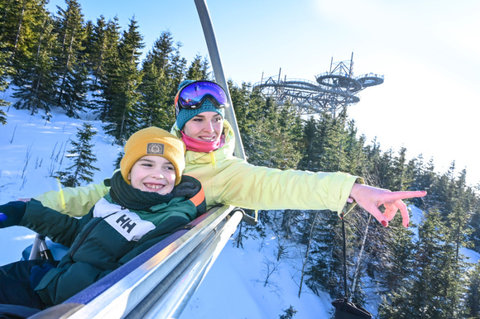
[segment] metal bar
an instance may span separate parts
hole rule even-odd
[[[42,243],[45,239],[45,236],[38,234],[36,234],[35,236],[34,243],[33,241],[31,252],[30,250],[29,260],[39,259],[40,257],[40,247]]]
[[[239,158],[246,159],[242,141],[239,131],[233,106],[227,83],[225,77],[213,28],[209,13],[205,0],[194,0],[205,37],[216,82],[225,89],[230,106],[226,108],[226,117],[230,124],[231,124],[234,131],[236,141],[234,154]]]
[[[167,279],[158,285],[154,291],[142,301],[142,303],[130,312],[126,319],[148,319],[176,318],[180,315],[190,298],[196,290],[228,240],[235,231],[242,218],[242,211],[235,211],[214,230],[210,232],[209,236],[188,255],[177,268],[172,271]]]

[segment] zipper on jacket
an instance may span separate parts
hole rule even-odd
[[[210,152],[210,155],[213,167],[216,168],[216,159],[214,153],[215,152]]]

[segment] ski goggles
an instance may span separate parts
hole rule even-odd
[[[194,109],[198,109],[206,99],[210,100],[216,108],[225,108],[228,104],[227,96],[222,87],[215,83],[210,81],[195,81],[183,87],[177,94],[174,99],[175,111],[175,116],[177,116],[181,109],[191,110]]]

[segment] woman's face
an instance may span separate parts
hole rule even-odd
[[[223,129],[223,118],[219,113],[208,111],[210,112],[203,112],[197,115],[185,123],[183,131],[189,137],[203,141],[210,142],[216,141],[220,139]]]
[[[145,192],[155,192],[162,195],[170,193],[173,189],[175,185],[176,174],[174,165],[164,157],[149,155],[141,158],[133,165],[128,177],[133,188],[135,188]]]

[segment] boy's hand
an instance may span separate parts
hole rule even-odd
[[[26,203],[22,201],[13,201],[6,204],[0,206],[0,228],[2,228],[17,225],[19,224],[25,213],[26,207]]]

